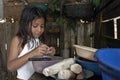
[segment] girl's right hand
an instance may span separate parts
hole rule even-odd
[[[32,51],[34,57],[35,56],[43,56],[46,52],[49,47],[45,44],[41,44]]]

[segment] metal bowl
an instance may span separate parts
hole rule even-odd
[[[62,60],[63,60],[63,58],[58,56],[37,56],[33,58],[29,58],[29,61],[32,61],[33,66],[36,72],[38,73],[42,73],[43,69],[52,65]]]

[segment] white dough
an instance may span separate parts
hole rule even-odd
[[[50,76],[56,74],[61,70],[70,68],[71,65],[75,63],[75,60],[72,58],[68,58],[66,59],[65,59],[55,64],[45,68],[43,71],[43,74],[46,76]]]
[[[71,65],[70,70],[77,74],[80,74],[78,73],[82,72],[82,69],[81,65],[77,64],[76,62],[75,64]]]
[[[58,73],[58,79],[62,79],[66,80],[67,79],[71,79],[75,78],[75,74],[71,71],[66,69],[67,70],[62,70],[59,72]]]

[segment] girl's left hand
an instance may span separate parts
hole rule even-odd
[[[54,55],[56,51],[54,47],[49,47],[47,53],[47,54],[52,55]]]

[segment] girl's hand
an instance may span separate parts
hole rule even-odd
[[[46,54],[46,52],[49,47],[45,44],[41,44],[41,45],[34,49],[33,52],[34,57],[35,56],[40,56],[38,55],[44,56],[42,55]]]
[[[47,54],[52,55],[54,55],[56,51],[54,47],[49,47],[47,51]]]

